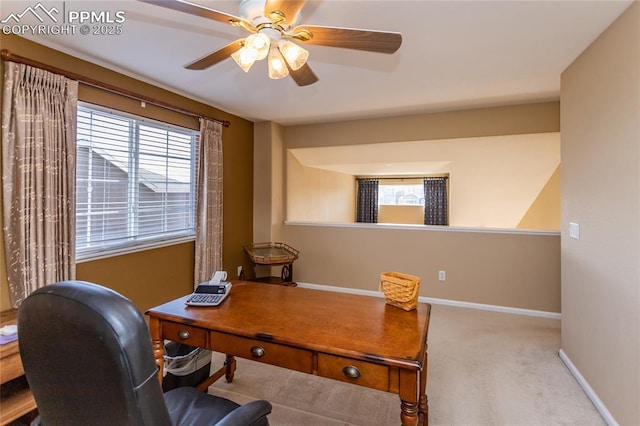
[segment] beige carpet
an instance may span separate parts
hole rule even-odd
[[[560,341],[560,320],[532,317],[437,305],[433,305],[429,337],[429,363],[427,389],[430,425],[605,425],[603,420],[558,356]],[[398,396],[249,361],[238,359],[238,366],[233,383],[227,383],[222,379],[209,388],[209,392],[243,403],[253,399],[267,399],[273,404],[273,412],[269,417],[271,426],[400,425],[400,404]],[[222,365],[223,356],[214,353],[214,365]]]

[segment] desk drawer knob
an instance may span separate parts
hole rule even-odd
[[[188,330],[179,330],[178,332],[178,336],[182,339],[188,339],[190,336],[190,334]]]
[[[257,358],[259,358],[265,355],[265,350],[263,347],[259,346],[252,346],[250,350],[252,355]]]
[[[359,378],[360,376],[360,372],[358,368],[354,366],[345,366],[342,371],[345,376],[349,378]]]

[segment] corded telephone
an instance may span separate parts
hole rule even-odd
[[[211,277],[210,281],[199,284],[191,295],[186,299],[185,304],[192,306],[218,306],[224,301],[229,294],[232,286],[231,282],[226,282],[227,274],[225,271],[216,271]]]

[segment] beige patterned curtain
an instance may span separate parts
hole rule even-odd
[[[8,284],[12,307],[16,307],[33,291],[50,283],[75,278],[75,199],[76,111],[78,83],[56,74],[22,64],[6,62],[5,69],[2,114],[2,175],[3,197],[3,227]]]
[[[194,286],[208,280],[215,271],[222,269],[222,260],[223,190],[222,124],[211,120],[202,119],[200,130],[199,157],[197,180],[197,199],[196,222]]]

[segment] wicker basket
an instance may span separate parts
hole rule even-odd
[[[420,282],[420,278],[412,275],[396,272],[386,272],[381,274],[381,280],[379,289],[384,295],[386,303],[403,309],[407,311],[413,310],[417,307]]]

